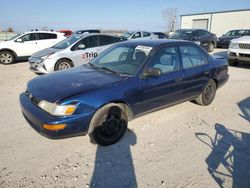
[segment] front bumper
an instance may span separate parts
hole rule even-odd
[[[23,93],[19,96],[20,101],[21,109],[24,116],[27,121],[31,126],[33,128],[39,133],[47,138],[56,139],[71,137],[75,136],[84,135],[87,133],[90,121],[92,116],[88,113],[78,115],[74,115],[66,117],[59,117],[51,115],[38,107],[34,104],[31,101],[28,96]],[[66,124],[66,127],[62,130],[54,131],[48,130],[43,128],[43,124],[55,125],[60,124]]]
[[[229,49],[228,52],[228,59],[231,60],[243,62],[250,62],[250,50],[244,50],[234,49],[236,50],[232,49]]]
[[[45,74],[49,72],[46,70],[45,64],[44,64],[42,59],[40,58],[36,58],[32,57],[30,58],[29,59],[30,69],[32,72],[39,73],[43,73]]]
[[[230,41],[224,41],[218,40],[217,43],[217,47],[224,47],[228,48],[228,47],[230,43]]]

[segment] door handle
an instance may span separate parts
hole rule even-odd
[[[178,82],[183,80],[183,78],[176,78],[175,81]]]
[[[205,71],[204,74],[207,75],[209,74],[209,71]]]

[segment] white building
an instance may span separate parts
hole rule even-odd
[[[211,32],[217,34],[215,35],[220,36],[230,30],[237,29],[250,29],[250,9],[246,9],[242,10],[223,11],[217,12],[211,12],[195,14],[189,14],[181,15],[180,17],[181,29],[187,29],[194,28],[205,29]]]

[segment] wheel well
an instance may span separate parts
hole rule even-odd
[[[74,66],[75,66],[73,61],[71,59],[67,58],[61,58],[55,63],[54,67],[54,71],[55,70],[57,63],[61,60],[65,59],[70,61],[73,65]]]
[[[218,80],[217,79],[213,79],[213,80],[216,84],[216,88],[218,88]]]
[[[17,55],[13,50],[5,48],[3,49],[1,49],[0,52],[5,51],[11,52],[14,56],[15,60],[17,57]]]
[[[127,104],[123,101],[110,101],[110,102],[105,104],[102,106],[100,106],[100,108],[106,105],[113,103],[118,105],[122,107],[125,111],[128,117],[128,120],[131,120],[133,118],[134,114],[132,110],[129,106],[128,104]]]

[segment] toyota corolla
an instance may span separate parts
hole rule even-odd
[[[135,40],[116,44],[105,51],[100,55],[87,64],[71,69],[40,76],[30,81],[27,85],[27,90],[20,95],[20,101],[23,114],[26,119],[33,128],[41,134],[51,138],[64,138],[88,133],[92,141],[102,145],[108,145],[113,144],[122,138],[126,131],[128,122],[131,119],[147,112],[178,103],[186,101],[195,101],[199,104],[205,106],[210,104],[214,99],[217,89],[223,85],[228,79],[228,68],[227,63],[224,59],[212,57],[204,49],[192,42],[176,40]]]

